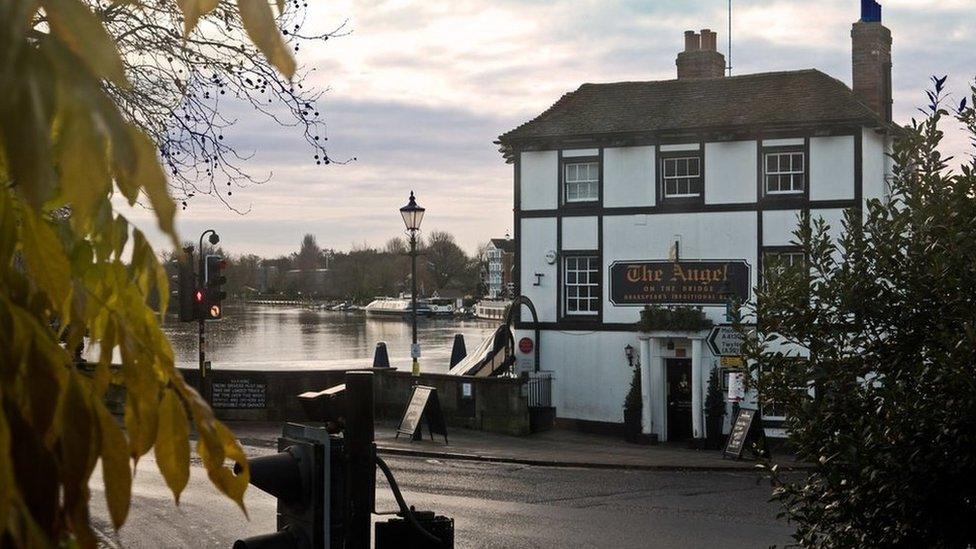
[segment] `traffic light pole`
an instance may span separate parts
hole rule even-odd
[[[345,434],[346,469],[347,473],[346,549],[369,549],[371,538],[371,515],[373,511],[375,498],[374,417],[373,372],[347,372],[345,376],[347,412]]]
[[[205,318],[202,314],[198,321],[198,363],[200,374],[200,385],[201,395],[208,404],[212,404],[211,393],[211,380],[207,371],[205,358],[206,350],[205,327]],[[212,229],[208,229],[202,233],[199,240],[198,281],[197,287],[201,289],[205,288],[206,284],[205,276],[206,260],[206,254],[204,253],[203,242],[204,238],[208,233],[212,234],[210,241],[215,244],[218,239],[216,232]]]

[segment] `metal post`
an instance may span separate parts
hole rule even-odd
[[[417,352],[417,294],[416,271],[417,254],[416,249],[416,231],[411,229],[411,253],[412,263],[411,272],[412,290],[411,294],[412,300],[412,343],[411,354],[413,359],[412,364],[412,376],[420,376],[420,365],[416,356]]]
[[[344,446],[347,460],[346,545],[346,549],[369,549],[371,540],[371,514],[374,507],[375,491],[374,428],[373,372],[347,372],[345,375],[347,411]]]
[[[205,356],[206,345],[205,334],[205,321],[203,316],[198,321],[198,332],[199,336],[198,345],[198,363],[200,374],[200,386],[201,396],[205,399],[208,404],[212,404],[211,399],[211,380],[207,372]],[[198,283],[197,288],[198,291],[205,291],[205,287],[206,283],[205,276],[206,254],[204,253],[203,242],[204,237],[209,233],[217,233],[212,229],[208,229],[201,234],[199,241],[198,273],[197,278]]]

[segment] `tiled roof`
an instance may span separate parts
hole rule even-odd
[[[848,85],[817,70],[773,72],[718,78],[596,84],[584,84],[575,91],[566,94],[539,116],[498,137],[502,145],[525,139],[610,134],[798,124],[853,123],[876,127],[884,125],[878,116],[857,98]]]
[[[492,245],[496,248],[506,252],[514,252],[515,248],[514,245],[514,241],[510,239],[496,238],[492,238],[491,241]]]

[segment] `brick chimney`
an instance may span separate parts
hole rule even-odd
[[[852,41],[852,77],[853,90],[857,96],[886,122],[892,122],[891,50],[892,38],[890,30],[881,24],[881,7],[876,0],[861,0],[861,19],[853,24],[851,33]]]
[[[702,29],[700,34],[690,30],[685,32],[685,50],[679,53],[676,60],[677,70],[677,78],[682,79],[711,78],[720,78],[724,76],[726,65],[724,55],[717,51],[717,34],[709,29]]]

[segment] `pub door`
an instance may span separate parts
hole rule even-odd
[[[692,439],[692,382],[691,369],[692,363],[691,359],[666,359],[667,441],[679,441]]]

